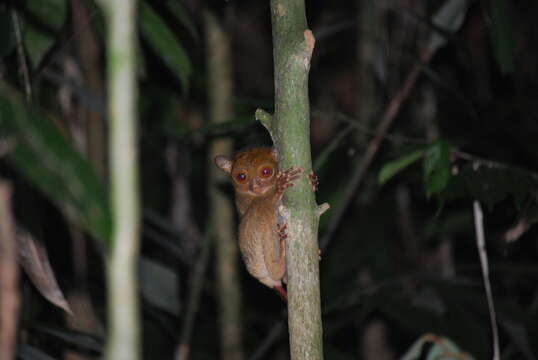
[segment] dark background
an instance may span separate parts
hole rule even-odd
[[[477,359],[492,358],[491,329],[475,235],[472,201],[482,203],[492,290],[499,324],[502,359],[535,359],[538,352],[537,231],[532,225],[537,220],[538,112],[538,63],[536,18],[538,5],[535,1],[470,1],[468,7],[457,10],[463,22],[451,30],[433,21],[440,8],[456,1],[397,0],[381,1],[307,1],[307,19],[316,39],[310,74],[311,138],[313,160],[322,159],[317,170],[320,183],[317,200],[336,208],[374,135],[381,116],[429,45],[432,33],[442,34],[442,45],[422,67],[416,82],[382,141],[381,146],[323,251],[320,265],[325,357],[329,359],[398,359],[424,333],[445,336]],[[190,288],[189,280],[206,230],[208,209],[208,146],[215,138],[232,137],[235,148],[271,143],[267,133],[252,116],[257,108],[273,111],[273,91],[271,27],[268,1],[145,1],[140,2],[154,11],[173,43],[161,32],[152,37],[143,27],[149,20],[141,15],[138,63],[141,188],[144,212],[142,254],[146,284],[160,286],[143,288],[143,346],[146,359],[172,359]],[[0,80],[8,90],[7,99],[24,98],[23,66],[16,46],[22,48],[33,92],[29,104],[75,149],[87,154],[77,141],[86,137],[92,115],[103,121],[106,99],[104,87],[105,34],[102,15],[91,1],[28,0],[0,3]],[[57,280],[70,303],[91,304],[91,309],[76,321],[46,301],[26,276],[21,280],[22,314],[19,325],[20,341],[56,358],[74,356],[70,351],[97,357],[105,340],[105,287],[102,243],[66,219],[61,186],[47,180],[47,147],[37,154],[34,168],[9,152],[0,158],[0,174],[14,185],[13,207],[17,223],[44,244]],[[232,61],[234,72],[234,117],[221,127],[208,125],[207,52],[201,15],[205,8],[216,13],[232,40]],[[241,275],[243,340],[247,357],[258,350],[286,308],[279,298],[248,275],[238,260]],[[211,256],[193,330],[191,359],[219,358],[215,276]],[[89,187],[80,209],[96,198],[106,199],[107,170],[104,154],[89,161],[104,187]],[[377,179],[382,169],[400,164],[415,150],[424,154],[381,185]],[[263,359],[287,359],[288,339],[284,330],[264,355]],[[16,9],[22,31],[22,44],[17,42],[12,14]],[[332,210],[321,218],[320,237],[324,238]],[[106,154],[106,124],[96,145]],[[167,55],[178,60],[178,50],[187,56],[171,67]],[[518,227],[523,230],[509,242],[506,233]],[[19,137],[40,129],[19,127]],[[75,7],[82,7],[85,18],[75,17]],[[223,186],[232,198],[231,187]]]

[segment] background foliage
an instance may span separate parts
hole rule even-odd
[[[538,95],[536,1],[412,1],[372,2],[358,1],[307,1],[308,22],[317,39],[310,76],[312,120],[311,138],[320,184],[318,203],[327,201],[336,209],[375,131],[381,115],[413,67],[421,65],[420,75],[383,140],[381,147],[322,254],[321,273],[326,359],[416,358],[421,352],[436,355],[444,345],[455,353],[461,348],[478,360],[491,357],[491,331],[474,235],[472,200],[484,204],[487,248],[503,359],[536,359],[538,352],[537,230],[538,132]],[[243,1],[220,2],[143,0],[139,16],[140,153],[143,205],[143,250],[140,264],[145,358],[167,359],[173,356],[190,288],[188,281],[200,249],[200,233],[206,233],[208,145],[214,138],[233,137],[237,148],[268,143],[266,132],[253,120],[256,107],[272,110],[273,81],[270,19],[267,2]],[[79,247],[73,225],[80,226],[90,240],[82,256],[85,262],[83,291],[95,311],[85,315],[96,326],[77,329],[72,319],[42,299],[26,277],[22,285],[23,308],[19,331],[27,334],[18,351],[22,359],[57,358],[75,353],[98,357],[102,349],[105,320],[103,261],[110,232],[106,174],[97,171],[88,156],[88,144],[83,139],[89,125],[85,111],[104,117],[105,96],[92,88],[92,77],[104,78],[103,16],[91,1],[28,0],[0,4],[0,150],[0,175],[15,184],[14,210],[18,225],[27,229],[44,245],[61,289],[67,293],[81,286],[73,269]],[[223,125],[207,124],[206,62],[201,23],[205,6],[219,15],[232,7],[234,18],[226,25],[232,36],[236,115]],[[287,338],[284,333],[270,341],[268,335],[284,309],[279,299],[242,272],[245,353],[256,353],[265,342],[272,341],[263,358],[286,358]],[[214,276],[209,269],[195,322],[191,355],[192,359],[218,358]],[[84,70],[79,48],[85,48],[73,31],[76,25],[95,35],[97,74]],[[73,9],[83,3],[87,21],[81,24]],[[420,65],[421,52],[429,47],[433,58]],[[321,220],[321,237],[332,214],[330,210]],[[368,349],[380,348],[373,358]]]

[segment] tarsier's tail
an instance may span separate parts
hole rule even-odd
[[[284,289],[282,285],[277,285],[273,287],[273,288],[283,301],[287,303],[287,293],[285,289]]]

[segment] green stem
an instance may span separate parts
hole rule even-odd
[[[136,0],[118,0],[114,1],[100,0],[105,13],[108,27],[107,51],[107,61],[110,131],[109,143],[110,155],[111,196],[113,225],[111,249],[107,271],[109,333],[106,351],[106,360],[138,360],[140,356],[139,304],[136,278],[140,233],[140,213],[139,206],[137,150],[136,144],[137,134],[137,120],[136,105],[137,93],[135,73],[136,17]]]
[[[315,41],[311,31],[307,29],[304,0],[271,0],[275,73],[275,114],[270,129],[273,140],[280,155],[279,163],[282,170],[293,166],[302,167],[307,175],[311,170],[309,105],[308,92],[308,76],[311,56]],[[288,226],[287,259],[289,327],[291,360],[309,359],[314,360],[323,358],[319,282],[319,271],[317,238],[318,218],[314,196],[307,176],[303,176],[294,186],[287,191],[283,203],[289,215],[287,220]]]

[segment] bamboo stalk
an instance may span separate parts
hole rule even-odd
[[[136,268],[139,250],[140,217],[138,188],[137,139],[137,118],[136,107],[137,91],[135,74],[136,18],[136,0],[119,0],[113,1],[101,0],[101,5],[105,13],[108,27],[107,37],[107,62],[110,130],[109,143],[110,155],[111,207],[113,226],[107,272],[109,332],[106,349],[106,360],[136,360],[140,358],[139,300],[137,291]]]
[[[242,343],[240,309],[241,311],[240,281],[237,264],[239,256],[236,233],[234,227],[234,208],[229,198],[216,185],[227,180],[224,173],[219,170],[213,163],[215,156],[222,154],[230,154],[234,148],[231,139],[217,139],[212,142],[209,152],[209,196],[211,204],[210,222],[214,237],[216,265],[215,267],[218,291],[218,297],[220,341],[220,359],[240,360],[244,358]],[[230,37],[222,23],[211,11],[205,9],[204,16],[208,64],[208,85],[211,123],[220,123],[228,120],[232,117],[233,109],[232,97],[233,93],[231,46]],[[231,7],[225,15],[230,16]]]

